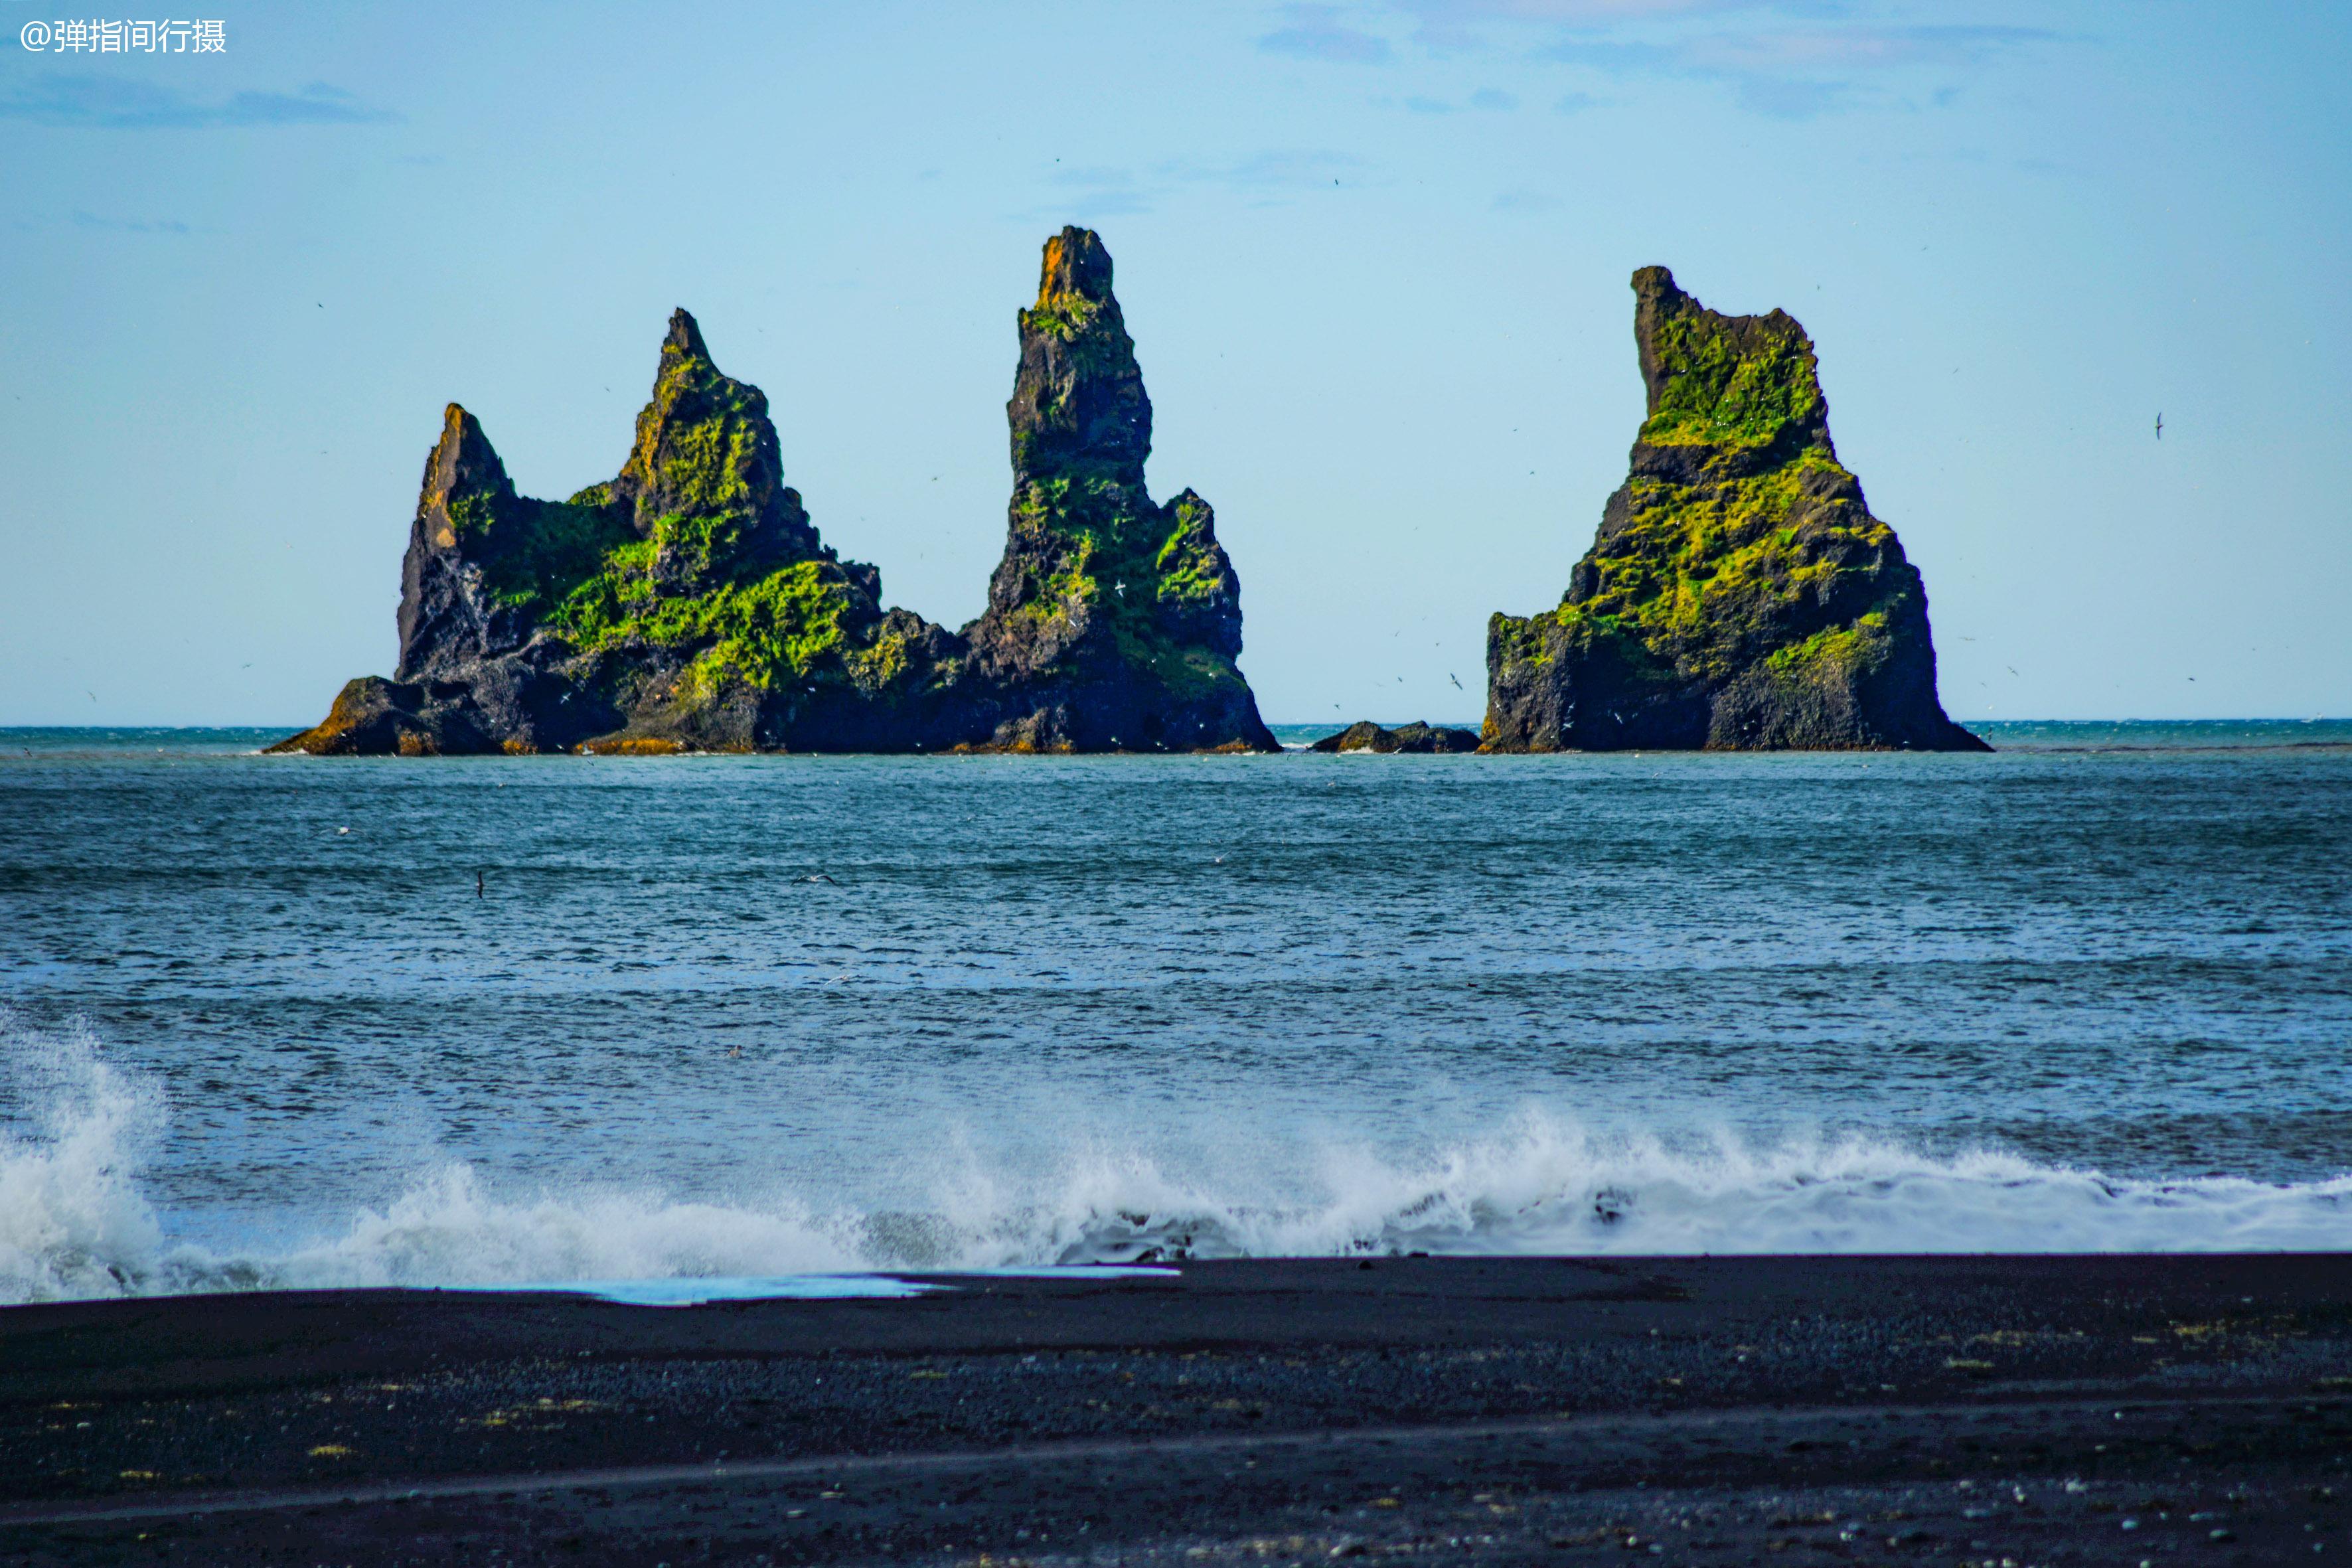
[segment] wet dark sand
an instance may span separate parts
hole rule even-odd
[[[645,1310],[556,1296],[386,1291],[256,1295],[0,1310],[0,1563],[666,1563],[895,1560],[1220,1562],[1304,1557],[1788,1563],[1842,1559],[1976,1564],[2321,1562],[2352,1557],[2352,1256],[2144,1258],[1263,1261],[1187,1265],[1178,1278],[1104,1281],[981,1279],[913,1300],[775,1301]]]

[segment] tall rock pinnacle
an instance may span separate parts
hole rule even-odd
[[[426,461],[403,571],[403,594],[398,620],[400,677],[413,679],[520,645],[524,633],[513,616],[504,616],[485,585],[485,569],[507,552],[522,506],[498,455],[474,416],[454,402],[445,409],[443,430]]]
[[[1811,340],[1789,315],[1721,316],[1682,291],[1664,267],[1634,273],[1636,345],[1647,395],[1646,416],[1631,452],[1629,479],[1608,500],[1593,546],[1576,565],[1559,608],[1524,618],[1497,614],[1489,624],[1486,747],[1503,751],[1641,748],[1978,750],[1983,743],[1950,721],[1938,704],[1924,585],[1890,528],[1869,513],[1859,482],[1835,457]]]
[[[324,753],[598,751],[1276,750],[1234,659],[1241,648],[1238,584],[1206,503],[1189,490],[1160,507],[1144,489],[1152,414],[1111,286],[1111,260],[1095,234],[1072,227],[1048,242],[1036,305],[1019,313],[1022,358],[1009,414],[1015,479],[1006,555],[992,580],[988,611],[959,637],[907,610],[882,608],[879,574],[823,544],[784,469],[764,394],[719,371],[694,318],[681,309],[669,318],[653,389],[619,474],[561,501],[520,497],[477,422],[453,404],[427,465],[404,568],[398,679],[349,681],[324,721],[277,748]]]
[[[1112,287],[1111,258],[1094,232],[1067,226],[1045,245],[1037,303],[1018,314],[1021,356],[1008,411],[1014,483],[1005,553],[992,580],[987,612],[964,633],[980,668],[1010,688],[1007,715],[991,742],[1019,749],[1276,749],[1234,660],[1242,647],[1238,579],[1215,536],[1213,510],[1189,489],[1162,507],[1147,493],[1143,469],[1150,449],[1152,411]]]
[[[1112,287],[1112,260],[1094,232],[1068,226],[1045,243],[1037,302],[1019,314],[1022,356],[1008,412],[1015,486],[1061,475],[1108,479],[1119,485],[1140,487],[1150,447],[1151,408]]]

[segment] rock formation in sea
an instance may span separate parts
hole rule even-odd
[[[1365,720],[1312,743],[1311,750],[1320,752],[1433,753],[1476,752],[1481,746],[1481,736],[1474,731],[1415,721],[1391,730]]]
[[[718,371],[690,315],[672,315],[653,392],[619,477],[557,502],[520,497],[478,421],[452,404],[428,462],[404,565],[396,674],[347,683],[323,722],[272,749],[331,753],[751,751],[1276,751],[1235,660],[1242,644],[1238,584],[1206,502],[1188,489],[1161,507],[1144,489],[1151,411],[1111,287],[1111,261],[1094,233],[1070,227],[1047,242],[1037,305],[1019,314],[1022,358],[1009,413],[1014,474],[1009,539],[982,616],[958,634],[883,604],[879,573],[824,545],[783,467],[763,394]]]
[[[1005,553],[991,580],[988,610],[962,634],[976,672],[997,696],[991,743],[1011,749],[1139,750],[1277,749],[1234,662],[1243,644],[1238,578],[1215,536],[1213,510],[1191,489],[1156,505],[1143,485],[1151,437],[1151,408],[1112,286],[1112,260],[1093,232],[1068,226],[1045,244],[1038,300],[1018,316],[1023,355],[1008,410],[1014,482]]]
[[[1811,342],[1790,315],[1724,316],[1703,307],[1656,266],[1634,273],[1635,337],[1648,402],[1626,481],[1608,500],[1594,544],[1574,568],[1561,605],[1525,618],[1496,613],[1488,625],[1489,701],[1482,733],[1487,750],[1518,752],[1577,749],[1988,749],[1946,716],[1938,701],[1925,589],[1891,528],[1870,514],[1858,480],[1835,457]]]

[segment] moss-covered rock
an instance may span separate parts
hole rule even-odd
[[[690,750],[904,748],[962,738],[949,695],[965,662],[951,636],[908,612],[881,610],[879,574],[824,546],[783,471],[764,395],[718,370],[692,318],[681,310],[669,321],[651,395],[619,476],[558,502],[519,497],[478,422],[453,404],[427,464],[404,567],[396,679],[352,682],[324,724],[285,743],[289,750],[415,753],[563,751],[643,754]]]
[[[1834,454],[1811,341],[1787,313],[1730,318],[1705,309],[1659,267],[1635,273],[1636,342],[1649,401],[1625,484],[1609,499],[1594,544],[1576,566],[1560,606],[1526,618],[1496,614],[1489,622],[1486,748],[1500,751],[1642,748],[1981,750],[1982,742],[1949,721],[1938,704],[1924,587],[1891,529],[1869,513],[1859,482]]]
[[[904,609],[882,609],[879,574],[825,547],[784,473],[765,395],[718,370],[691,316],[672,315],[650,396],[619,475],[558,502],[520,497],[478,421],[453,404],[427,464],[404,566],[396,679],[352,682],[325,722],[278,748],[324,752],[824,751],[1273,749],[1234,659],[1241,646],[1237,585],[1205,502],[1189,491],[1160,508],[1142,489],[1150,414],[1096,236],[1068,229],[1049,243],[1039,303],[1021,315],[1023,363],[1012,408],[1015,479],[1012,541],[992,587],[990,612],[958,637]]]
[[[978,667],[1004,696],[987,743],[1014,750],[1278,750],[1234,661],[1242,647],[1238,580],[1215,535],[1213,510],[1190,489],[1158,505],[1143,485],[1151,437],[1151,408],[1112,284],[1112,262],[1096,234],[1071,226],[1045,243],[1036,303],[1018,314],[1022,355],[1008,411],[1014,483],[1005,552],[992,580],[987,611],[963,631]]]

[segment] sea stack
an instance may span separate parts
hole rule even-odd
[[[1575,567],[1562,604],[1526,618],[1496,613],[1488,625],[1489,702],[1482,737],[1488,751],[1685,749],[1990,749],[1948,718],[1938,701],[1925,589],[1891,528],[1870,514],[1858,480],[1835,457],[1811,340],[1790,315],[1722,316],[1682,291],[1664,267],[1635,272],[1635,337],[1648,402],[1625,483],[1609,498],[1594,543]]]
[[[1216,537],[1211,505],[1189,488],[1161,506],[1144,489],[1153,413],[1112,286],[1112,260],[1094,232],[1069,226],[1045,244],[1036,303],[1018,314],[1022,355],[1008,411],[1013,478],[1005,552],[991,581],[987,611],[963,632],[978,671],[1003,698],[987,742],[997,749],[1106,751],[1279,750],[1235,661],[1243,644],[1238,578]]]
[[[519,497],[478,422],[452,404],[427,466],[403,570],[399,663],[393,680],[367,677],[346,685],[323,723],[275,747],[321,753],[637,752],[898,747],[920,727],[908,722],[956,682],[952,637],[906,611],[881,611],[879,574],[824,546],[783,468],[764,395],[717,369],[692,316],[675,311],[660,348],[655,386],[619,476],[559,502]]]
[[[1242,645],[1237,582],[1205,503],[1191,492],[1154,507],[1141,483],[1151,413],[1110,286],[1110,260],[1093,233],[1068,228],[1048,243],[1038,305],[1019,314],[1023,356],[1011,407],[1014,479],[1011,537],[983,616],[955,635],[908,610],[883,608],[879,573],[825,546],[785,473],[764,395],[719,371],[691,315],[677,310],[664,337],[653,392],[618,477],[558,502],[519,497],[479,422],[453,404],[427,463],[404,565],[396,673],[349,682],[324,721],[271,749],[328,754],[531,752],[1277,750],[1234,661]]]

